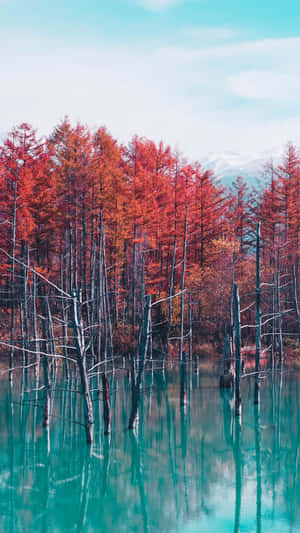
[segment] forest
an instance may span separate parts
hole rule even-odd
[[[27,344],[39,327],[33,324],[31,332],[28,320],[32,312],[33,290],[45,293],[56,306],[55,312],[65,321],[70,309],[52,287],[58,287],[66,294],[80,290],[88,337],[93,339],[88,350],[94,355],[97,348],[101,360],[114,352],[125,354],[135,346],[145,295],[151,295],[155,301],[154,349],[165,353],[175,351],[190,344],[207,349],[222,350],[225,336],[228,330],[233,280],[238,284],[241,297],[249,307],[242,315],[243,338],[251,345],[256,331],[249,326],[255,321],[256,307],[251,304],[255,290],[255,247],[257,222],[261,225],[260,250],[262,321],[262,338],[268,345],[272,324],[267,315],[284,320],[283,340],[291,351],[297,342],[299,319],[297,305],[297,279],[299,268],[300,200],[300,159],[296,147],[290,143],[285,149],[280,166],[275,167],[269,160],[253,189],[239,175],[230,188],[224,188],[210,170],[204,169],[199,162],[189,162],[166,145],[135,136],[126,146],[119,144],[103,126],[93,133],[80,123],[73,127],[66,117],[46,140],[38,138],[35,130],[26,123],[14,128],[0,147],[0,288],[2,351],[8,352],[5,342],[11,336],[9,343],[19,349],[23,338]],[[62,336],[66,339],[68,327],[62,325]]]
[[[7,465],[3,477],[5,530],[13,531],[25,521],[40,523],[40,531],[54,530],[54,522],[63,530],[85,531],[87,519],[98,530],[100,522],[105,531],[119,531],[123,523],[138,523],[141,531],[148,532],[151,525],[190,519],[191,515],[218,521],[219,494],[235,503],[233,509],[221,509],[237,533],[247,520],[261,532],[262,520],[276,523],[283,518],[289,524],[297,520],[298,454],[300,439],[298,410],[300,327],[298,296],[300,216],[300,155],[292,142],[285,147],[280,166],[268,161],[252,187],[239,175],[229,188],[199,162],[190,162],[166,145],[136,136],[123,146],[103,127],[93,132],[81,124],[73,125],[66,117],[47,139],[38,137],[34,128],[24,123],[12,130],[0,147],[0,398],[6,407],[1,413],[3,463]],[[74,519],[74,497],[78,503],[78,517]],[[91,505],[92,497],[101,505]],[[23,496],[29,490],[29,501]]]
[[[57,377],[58,361],[63,363],[64,376],[68,378],[74,365],[80,377],[80,390],[83,397],[87,442],[91,443],[94,418],[91,379],[96,376],[103,399],[104,433],[110,430],[108,365],[118,368],[117,357],[131,363],[132,401],[128,427],[133,428],[137,419],[146,362],[155,360],[164,365],[168,358],[184,363],[180,367],[180,405],[185,404],[187,352],[190,362],[193,355],[213,358],[223,353],[223,373],[220,386],[235,386],[235,413],[240,414],[240,378],[247,366],[254,371],[254,366],[247,358],[255,355],[255,403],[259,402],[259,374],[266,361],[270,361],[272,369],[287,356],[297,358],[300,344],[300,324],[297,280],[299,268],[300,200],[300,161],[294,144],[287,145],[279,167],[267,162],[256,188],[251,189],[240,175],[229,189],[224,188],[210,170],[204,169],[199,162],[189,162],[163,144],[135,136],[127,146],[120,145],[103,126],[93,133],[80,123],[73,127],[66,117],[47,139],[41,140],[29,125],[21,124],[9,133],[0,150],[0,175],[1,333],[0,346],[5,369],[12,384],[15,369],[35,370],[35,390],[42,390],[45,426],[49,425],[51,388]]]

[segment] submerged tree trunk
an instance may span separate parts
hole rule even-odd
[[[186,389],[186,355],[185,351],[183,351],[182,358],[180,362],[180,407],[182,407],[185,405]]]
[[[108,435],[110,432],[110,412],[109,391],[109,387],[107,378],[105,373],[104,372],[101,374],[102,382],[102,386],[103,392],[102,390],[103,398],[103,411],[104,431],[104,435]]]
[[[72,312],[74,336],[77,350],[77,359],[80,376],[84,407],[84,416],[86,433],[87,443],[91,444],[93,440],[93,423],[94,425],[93,410],[89,385],[89,380],[86,367],[86,351],[84,335],[81,321],[79,314],[80,291],[72,290]]]
[[[51,379],[49,369],[48,359],[47,355],[48,351],[49,343],[48,339],[49,335],[48,319],[47,312],[46,294],[44,289],[42,299],[42,308],[43,312],[42,323],[42,334],[43,338],[42,343],[43,350],[42,359],[42,364],[44,379],[43,400],[43,426],[46,430],[47,451],[49,454],[50,448],[50,436],[49,432],[50,412],[50,395]],[[38,388],[38,379],[36,385]]]
[[[149,333],[151,306],[151,296],[148,294],[146,302],[145,315],[143,328],[143,332],[141,344],[139,366],[138,372],[137,376],[132,385],[132,408],[129,420],[128,429],[133,429],[138,411],[141,389],[141,383],[144,371],[145,363],[145,358],[146,358],[149,339]]]

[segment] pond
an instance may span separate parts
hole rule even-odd
[[[286,369],[282,374],[267,375],[261,383],[261,399],[259,409],[253,402],[253,377],[242,379],[242,417],[235,418],[231,392],[218,389],[218,372],[209,365],[194,363],[187,370],[186,406],[179,407],[179,378],[177,366],[167,365],[165,370],[147,370],[144,378],[142,400],[137,427],[134,432],[126,430],[130,409],[130,392],[129,373],[124,369],[110,374],[111,414],[111,436],[103,436],[102,411],[95,392],[95,441],[90,453],[86,445],[81,400],[75,375],[67,385],[62,379],[57,379],[51,401],[50,443],[42,424],[42,410],[40,392],[31,389],[18,375],[11,390],[7,384],[7,374],[1,377],[0,410],[0,531],[20,533],[66,533],[70,532],[133,533],[146,532],[175,533],[300,532],[300,417],[299,404],[300,384],[298,372]],[[24,389],[24,402],[19,400]]]

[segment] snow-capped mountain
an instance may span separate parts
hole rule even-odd
[[[202,160],[202,164],[204,168],[210,169],[214,172],[216,179],[224,185],[230,185],[238,176],[242,176],[250,185],[255,183],[259,180],[263,178],[265,166],[272,158],[274,166],[278,164],[281,158],[282,150],[275,149],[257,154],[242,154],[237,152],[229,151],[218,153],[212,153]]]

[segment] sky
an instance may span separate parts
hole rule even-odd
[[[201,159],[212,153],[235,152],[242,154],[255,154],[277,150],[290,141],[300,144],[300,2],[293,0],[283,2],[265,0],[131,0],[0,0],[0,130],[2,134],[24,121],[33,125],[42,134],[49,134],[56,124],[66,115],[93,128],[105,124],[114,137],[125,143],[135,133],[158,141],[162,140],[190,158]]]

